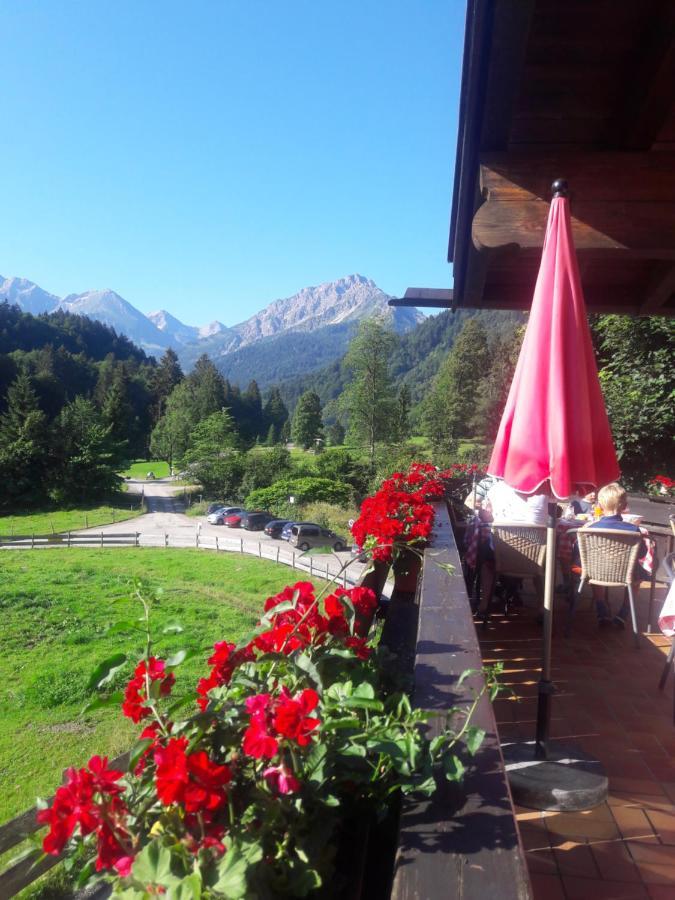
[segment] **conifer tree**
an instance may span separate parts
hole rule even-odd
[[[339,400],[340,410],[348,417],[350,434],[357,442],[367,445],[371,467],[374,463],[375,447],[378,442],[388,443],[396,439],[396,402],[390,370],[390,358],[396,343],[396,337],[381,319],[373,318],[361,322],[357,335],[350,343],[344,362],[345,367],[351,371],[351,378]]]
[[[319,396],[312,390],[306,392],[299,398],[294,414],[291,433],[293,441],[305,450],[314,446],[317,439],[323,436],[322,412]]]
[[[35,498],[40,496],[47,463],[47,425],[46,416],[39,407],[38,400],[29,376],[22,371],[7,390],[7,410],[0,418],[0,465],[4,486],[2,493],[9,501],[21,498]]]

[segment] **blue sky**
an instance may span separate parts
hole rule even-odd
[[[0,218],[0,274],[24,276],[59,295],[110,286],[145,313],[162,306],[192,325],[217,318],[229,325],[243,320],[269,302],[308,286],[356,272],[372,277],[387,293],[400,294],[408,285],[449,287],[451,271],[445,259],[455,150],[464,13],[462,0],[341,0],[218,0],[143,2],[136,0],[24,0],[2,6],[2,136],[0,147],[4,213]]]

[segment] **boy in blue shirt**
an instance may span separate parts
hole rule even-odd
[[[604,514],[596,521],[585,527],[591,529],[595,528],[639,532],[638,526],[623,520],[621,513],[627,509],[628,503],[627,494],[624,488],[617,483],[611,483],[601,488],[598,494],[598,502]],[[592,589],[598,618],[599,627],[608,627],[612,622],[619,628],[625,628],[625,620],[629,610],[629,604],[626,596],[618,613],[612,618],[610,608],[606,598],[606,590],[598,585],[591,585]],[[637,563],[635,573],[635,580],[638,581],[647,576],[643,569]]]

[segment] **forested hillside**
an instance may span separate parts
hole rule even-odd
[[[0,463],[3,473],[3,504],[41,502],[47,497],[62,497],[67,493],[76,499],[104,496],[117,487],[116,473],[126,459],[144,454],[163,400],[173,387],[170,371],[177,360],[169,355],[159,364],[127,339],[101,323],[62,311],[36,316],[23,312],[17,307],[4,303],[0,304]]]
[[[467,319],[476,318],[492,335],[506,334],[525,321],[524,314],[491,310],[481,311],[462,311],[452,312],[448,310],[434,316],[430,316],[410,331],[399,336],[390,359],[391,371],[396,386],[407,384],[413,405],[421,401]],[[331,418],[331,402],[341,395],[348,380],[348,373],[343,365],[343,355],[317,371],[284,380],[280,383],[280,391],[288,408],[293,409],[302,393],[311,388],[318,394],[324,406],[328,405],[327,418]]]

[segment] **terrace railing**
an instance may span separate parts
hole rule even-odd
[[[475,757],[466,759],[467,772],[461,784],[440,783],[430,800],[409,796],[402,799],[390,896],[394,900],[413,898],[479,900],[495,896],[503,900],[523,900],[532,896],[530,883],[507,780],[492,704],[484,694],[475,713],[474,724],[485,730],[486,737]],[[424,563],[415,603],[411,595],[393,594],[383,638],[409,659],[414,680],[413,705],[438,712],[468,705],[482,686],[482,660],[455,539],[445,504],[436,505],[435,534],[424,554]],[[459,684],[461,674],[468,668],[478,672]]]

